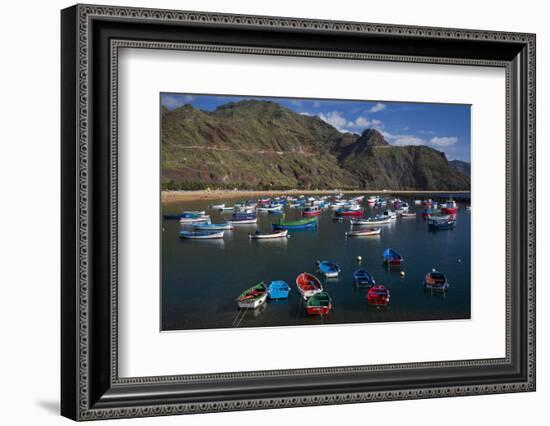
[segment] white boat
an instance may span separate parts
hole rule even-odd
[[[377,216],[376,217],[366,218],[368,219],[361,218],[355,219],[357,218],[352,218],[351,217],[350,222],[352,226],[368,226],[377,225],[388,224],[391,222],[391,218],[387,217],[383,217]]]
[[[395,212],[391,210],[388,209],[383,212],[383,216],[388,217],[393,220],[396,219],[397,216]]]
[[[204,222],[209,223],[210,221],[210,216],[202,216],[198,217],[184,217],[179,219],[180,224],[185,224],[204,223]]]
[[[270,239],[283,238],[287,238],[288,236],[288,230],[281,230],[279,231],[275,231],[268,233],[263,234],[261,233],[249,234],[249,238],[252,239]]]
[[[412,217],[416,217],[416,213],[414,212],[400,212],[400,216],[404,218]]]
[[[183,214],[192,215],[197,215],[202,216],[206,215],[206,213],[203,209],[202,211],[183,211]]]
[[[414,199],[414,204],[417,205],[421,205],[422,203],[422,201],[417,199],[415,201]]]
[[[283,206],[281,205],[272,205],[268,206],[262,206],[256,207],[256,210],[259,211],[269,212],[270,211],[281,211]]]
[[[353,231],[353,230],[346,232],[345,236],[372,236],[379,235],[381,232],[381,228],[367,228],[369,229],[361,230]]]
[[[225,231],[216,232],[218,231],[181,231],[180,234],[180,238],[191,239],[219,239],[223,238],[224,232]]]
[[[211,205],[211,209],[218,210],[223,210],[225,208],[225,204],[223,203],[221,204],[217,204]]]
[[[234,220],[227,220],[226,222],[232,225],[241,225],[256,224],[257,222],[257,218],[251,218],[253,219]]]

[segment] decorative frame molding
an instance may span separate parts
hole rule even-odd
[[[62,414],[76,420],[84,420],[315,405],[528,391],[535,390],[535,38],[533,34],[315,20],[81,5],[62,11],[62,157],[63,173],[62,196]],[[503,67],[506,71],[506,190],[507,194],[506,219],[507,247],[506,278],[506,358],[442,362],[213,374],[205,375],[119,378],[117,364],[118,329],[117,324],[117,125],[118,49],[127,47],[289,56],[304,56],[339,59],[408,62]],[[441,384],[423,387],[357,385],[360,376],[384,372],[398,377],[410,371],[426,371],[444,382],[444,372],[489,367],[506,370],[510,380],[479,380],[466,385]],[[318,379],[325,383],[326,392],[299,392],[288,385],[288,391],[273,391],[268,395],[243,398],[245,392],[225,397],[214,393],[227,380],[269,381],[296,377]],[[334,40],[335,49],[294,47],[282,34],[297,38],[310,32]],[[235,35],[236,44],[213,43],[203,31],[209,28],[221,29]],[[273,46],[252,46],[247,43],[247,31],[266,34],[274,40]],[[340,39],[372,41],[368,51],[346,50]],[[335,376],[349,378],[349,391],[328,391],[328,382]],[[436,56],[437,44],[454,47],[466,56]],[[387,47],[390,42],[410,46],[420,45],[417,55],[399,53],[399,47]],[[197,388],[195,396],[183,392],[179,398],[167,397],[165,390]],[[140,31],[159,33],[159,41],[135,38]],[[169,28],[189,29],[188,40],[177,39]],[[460,48],[461,44],[480,48],[467,54]],[[138,24],[142,30],[125,30],[125,24]],[[512,262],[512,255],[520,258],[517,265]]]

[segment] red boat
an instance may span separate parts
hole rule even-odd
[[[296,284],[299,291],[302,295],[304,299],[310,298],[312,296],[317,293],[320,293],[323,289],[322,285],[319,279],[313,275],[305,272],[296,277]]]
[[[308,315],[327,315],[332,308],[331,299],[328,293],[324,292],[319,293],[315,294],[308,300],[306,307],[306,311]]]
[[[336,211],[336,216],[343,217],[359,217],[363,215],[363,211],[361,209],[359,210],[340,210]]]
[[[385,306],[389,304],[390,299],[390,295],[389,291],[385,286],[381,285],[374,285],[367,291],[366,298],[369,305],[381,306]]]
[[[305,217],[320,216],[321,212],[321,210],[320,208],[316,206],[311,206],[313,207],[307,207],[303,209],[302,215]]]
[[[458,209],[457,205],[455,201],[449,201],[441,209],[443,214],[448,215],[453,215],[457,213]]]

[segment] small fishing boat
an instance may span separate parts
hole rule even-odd
[[[347,217],[359,217],[363,215],[363,213],[362,209],[339,209],[335,212],[336,216]]]
[[[203,216],[207,213],[204,210],[200,211],[196,210],[198,211],[183,211],[183,214],[186,215],[192,215]]]
[[[192,226],[196,230],[208,230],[212,231],[227,230],[231,230],[233,229],[233,225],[229,223],[219,223],[215,224],[209,223],[197,223]]]
[[[256,207],[256,210],[259,212],[263,211],[264,212],[270,212],[281,211],[283,207],[283,206],[278,204],[276,205],[270,204],[272,205],[264,206],[260,206]]]
[[[450,286],[445,275],[433,269],[432,272],[427,273],[425,277],[424,284],[424,288],[428,290],[439,291],[446,291]]]
[[[389,217],[392,220],[396,219],[397,215],[394,211],[387,209],[389,210],[385,210],[382,215],[385,217]]]
[[[456,221],[451,219],[430,219],[428,222],[428,226],[429,230],[452,230],[454,229],[456,225]]]
[[[254,309],[265,303],[268,295],[267,290],[265,283],[261,282],[254,286],[245,290],[238,296],[236,300],[239,308],[244,309]]]
[[[244,217],[246,218],[234,218],[230,220],[227,220],[227,224],[228,223],[232,225],[239,225],[256,224],[258,219],[257,218],[257,217],[248,218]]]
[[[204,215],[205,216],[193,215],[188,215],[184,217],[180,217],[179,222],[182,224],[191,224],[203,222],[210,222],[210,216]]]
[[[164,219],[171,220],[178,220],[187,216],[183,214],[164,214],[163,217]]]
[[[412,217],[416,217],[416,213],[414,212],[408,212],[402,211],[404,212],[400,212],[400,216],[405,218]]]
[[[273,229],[284,229],[288,230],[305,229],[311,229],[316,228],[318,223],[316,217],[312,217],[310,218],[305,218],[297,220],[291,221],[281,220],[277,223],[272,224]]]
[[[392,220],[388,217],[374,216],[376,217],[362,218],[354,218],[350,219],[350,222],[352,226],[367,226],[378,225],[389,224]]]
[[[215,204],[211,205],[211,209],[216,210],[221,210],[225,209],[225,203],[221,203],[223,204]]]
[[[458,210],[457,204],[454,200],[450,200],[444,204],[441,209],[443,214],[456,214]]]
[[[351,230],[345,233],[345,235],[350,237],[353,236],[372,236],[379,235],[381,232],[381,228],[366,228],[368,229],[355,230]]]
[[[319,206],[308,206],[303,209],[302,214],[305,217],[319,216],[321,213],[322,212]]]
[[[369,305],[380,306],[385,306],[389,304],[390,298],[390,292],[385,286],[381,285],[373,285],[367,292],[365,296]]]
[[[250,234],[249,233],[249,238],[252,239],[258,239],[256,240],[267,239],[287,238],[289,237],[288,232],[288,230],[284,229],[286,230],[275,230],[271,232],[266,233],[262,233],[258,231],[256,233]]]
[[[367,271],[363,269],[358,269],[353,273],[354,283],[357,285],[361,285],[372,286],[376,284],[376,282],[373,276]]]
[[[318,261],[316,262],[318,270],[318,271],[327,278],[333,278],[338,277],[341,271],[339,265],[329,261]]]
[[[224,231],[180,231],[179,236],[185,239],[221,239],[224,235]]]
[[[385,263],[389,265],[401,265],[401,264],[404,260],[404,258],[398,253],[394,250],[390,248],[387,248],[383,253],[383,258]]]
[[[304,299],[306,299],[312,296],[317,293],[321,292],[323,289],[322,285],[319,279],[310,273],[304,272],[299,275],[296,279],[296,283],[298,290],[301,294]]]
[[[287,299],[289,295],[291,289],[289,285],[284,281],[279,280],[277,281],[272,281],[267,288],[267,291],[270,299],[274,300],[281,299]]]
[[[313,295],[307,302],[306,307],[306,311],[308,315],[327,315],[332,308],[331,298],[327,292],[320,292]]]

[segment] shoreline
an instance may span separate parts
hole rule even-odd
[[[340,193],[345,194],[378,195],[389,194],[387,195],[405,194],[409,195],[414,194],[430,195],[447,194],[470,194],[471,191],[453,191],[449,190],[443,191],[428,191],[406,190],[336,190],[282,190],[278,191],[274,190],[220,190],[174,191],[161,191],[161,203],[167,203],[185,201],[209,200],[236,199],[254,199],[260,197],[270,197],[284,195],[332,195]]]

